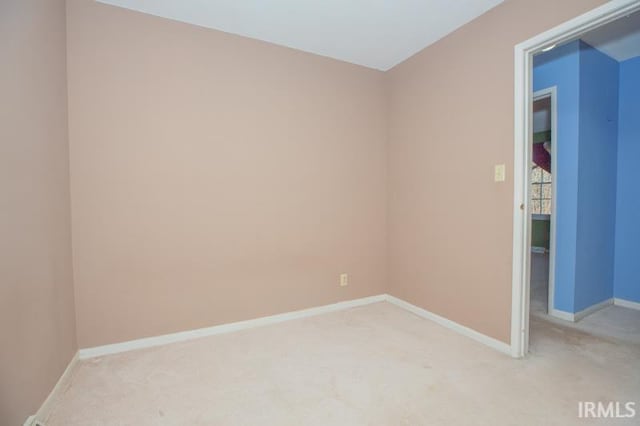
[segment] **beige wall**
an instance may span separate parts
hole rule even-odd
[[[508,1],[426,49],[385,74],[260,42],[82,0],[69,1],[69,39],[70,119],[74,244],[79,343],[84,347],[227,322],[389,291],[418,305],[506,342],[510,341],[513,118],[513,45],[603,3],[599,0],[554,2]],[[497,184],[492,181],[493,164],[507,163],[508,182]],[[338,288],[337,275],[344,271],[353,275],[350,287]],[[385,213],[387,191],[389,195],[387,228]]]
[[[267,315],[386,292],[386,103],[382,73],[289,49],[84,0],[68,1],[69,98],[73,240],[79,346],[87,347]],[[337,278],[342,271],[350,274],[350,286],[340,289]]]
[[[511,0],[481,16],[393,69],[387,74],[390,93],[389,142],[389,271],[392,294],[505,342],[510,340],[512,237],[513,163],[513,77],[514,45],[605,2],[598,0],[549,0],[539,1]],[[493,165],[501,163],[507,164],[507,182],[493,183]]]
[[[70,154],[77,331],[81,348],[239,320],[387,292],[504,341],[509,341],[511,288],[513,45],[600,4],[601,0],[542,1],[509,0],[385,74],[321,57],[83,0],[69,0],[67,9],[70,153],[67,144],[64,1],[11,0],[0,3],[0,84],[5,102],[0,103],[1,269],[0,304],[0,424],[18,424],[36,410],[75,352],[74,294],[71,274],[68,159]],[[508,182],[497,184],[492,181],[493,164],[507,163]],[[351,285],[340,289],[337,277],[342,271],[351,274]]]
[[[65,47],[65,0],[2,0],[0,7],[0,132],[0,425],[20,425],[37,410],[64,370],[76,351],[70,240]]]

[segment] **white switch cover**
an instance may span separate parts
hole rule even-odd
[[[504,182],[505,180],[505,165],[503,164],[498,164],[500,165],[495,165],[494,174],[494,181],[497,182]]]
[[[340,275],[340,286],[347,286],[348,284],[348,274],[344,273]]]

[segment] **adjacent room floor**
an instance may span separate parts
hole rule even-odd
[[[628,343],[640,344],[640,311],[618,306],[609,306],[593,313],[575,323],[568,322],[548,315],[548,302],[549,253],[531,253],[531,270],[530,311],[532,315],[544,320],[550,321],[556,324],[576,329],[592,335],[609,338]]]
[[[548,310],[548,290],[549,284],[548,280],[549,276],[549,254],[532,252],[531,255],[530,292],[530,310],[531,314],[541,314],[546,315]]]
[[[596,336],[603,337],[622,342],[640,345],[640,310],[636,310],[612,305],[597,311],[591,314],[577,322],[573,323],[545,315],[542,319],[560,325],[578,330]]]
[[[422,425],[550,425],[593,424],[577,418],[577,401],[636,401],[640,392],[640,346],[589,335],[583,332],[533,318],[531,352],[525,360],[516,360],[452,331],[388,303],[382,302],[358,308],[238,332],[82,361],[73,374],[70,384],[57,401],[47,422],[47,426],[100,425]],[[630,424],[621,419],[616,424]]]

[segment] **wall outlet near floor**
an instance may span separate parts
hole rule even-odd
[[[340,274],[340,286],[344,286],[343,287],[348,285],[348,275],[347,273],[344,273]]]

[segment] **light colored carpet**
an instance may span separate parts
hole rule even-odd
[[[575,323],[563,320],[543,314],[535,314],[540,318],[558,325],[579,330],[588,334],[605,338],[623,343],[628,343],[640,345],[640,310],[636,310],[612,305],[599,310],[591,314]],[[640,409],[640,400],[638,403]]]
[[[585,332],[597,336],[614,339],[627,343],[640,344],[640,310],[636,310],[617,306],[610,306],[595,312],[575,323],[548,316],[548,288],[549,266],[549,254],[531,253],[530,296],[530,311],[532,315],[551,322]]]
[[[600,336],[608,336],[616,339],[633,343],[640,344],[640,310],[636,310],[617,306],[609,306],[594,313],[588,316],[576,323],[576,327],[583,331]]]
[[[560,425],[611,424],[611,420],[596,422],[577,418],[577,401],[637,400],[640,394],[640,346],[620,344],[533,318],[531,354],[526,360],[516,360],[388,303],[384,302],[353,309],[239,332],[83,361],[75,371],[70,384],[57,402],[46,426],[101,425],[297,425],[390,425]],[[638,424],[636,420],[615,420],[615,425]]]

